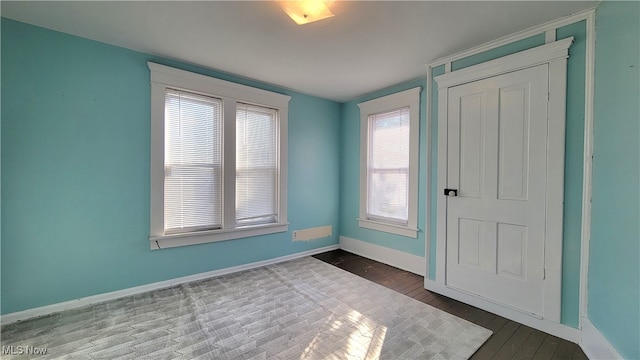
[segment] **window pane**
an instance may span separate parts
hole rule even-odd
[[[168,89],[165,94],[165,199],[164,204],[165,232],[179,232],[195,230],[220,228],[222,204],[221,143],[221,119],[222,103],[219,99]]]
[[[408,219],[408,177],[409,155],[409,126],[410,114],[409,107],[388,112],[369,116],[369,142],[367,176],[368,182],[367,217],[406,224]]]
[[[383,219],[387,218],[392,221],[405,222],[408,218],[408,174],[405,172],[377,172],[373,171],[369,180],[370,188],[369,202],[370,208],[369,215],[373,218]]]
[[[241,225],[272,223],[277,221],[278,158],[277,117],[277,110],[245,104],[238,104],[236,118],[236,222]]]

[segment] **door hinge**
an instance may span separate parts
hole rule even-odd
[[[550,100],[550,92],[548,92],[547,95],[547,102],[551,101]]]
[[[543,280],[547,279],[546,278],[546,268],[543,268]]]

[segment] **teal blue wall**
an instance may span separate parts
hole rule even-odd
[[[427,79],[423,78],[378,91],[343,104],[342,109],[341,148],[341,168],[340,177],[341,197],[340,201],[341,207],[340,217],[341,235],[424,257],[425,253],[425,239],[426,167],[426,108],[423,99]],[[422,88],[420,110],[420,162],[418,200],[418,227],[420,231],[417,238],[411,238],[363,228],[358,226],[360,183],[359,179],[360,163],[360,113],[357,104],[366,101],[419,86]]]
[[[339,221],[340,104],[224,74],[8,20],[2,19],[1,29],[2,73],[1,146],[2,162],[1,199],[1,313],[8,313],[92,295],[286,255],[338,243]],[[292,96],[289,115],[289,232],[258,237],[155,251],[149,250],[149,224],[150,94],[148,60]],[[291,230],[332,224],[333,237],[307,242],[291,242]]]
[[[475,65],[498,58],[545,44],[545,34],[542,33],[537,35],[510,43],[493,49],[464,58],[453,61],[451,65],[451,70],[454,71],[467,67]]]
[[[640,359],[640,219],[640,11],[640,2],[602,2],[596,13],[596,50],[594,124],[594,153],[592,173],[592,212],[588,288],[588,317],[592,322],[625,359]]]
[[[556,30],[558,39],[574,36],[575,40],[569,51],[567,77],[565,153],[563,234],[562,283],[562,322],[573,327],[577,327],[579,318],[579,299],[582,213],[584,150],[584,132],[586,41],[586,22],[582,21]]]
[[[568,86],[565,149],[564,224],[562,290],[562,303],[561,322],[572,327],[578,327],[579,309],[580,260],[583,166],[585,68],[586,22],[583,21],[557,29],[557,40],[573,36],[574,42],[571,47],[568,63],[567,86]],[[435,187],[437,172],[437,88],[433,93],[433,105],[431,111],[433,122],[432,126],[433,132],[431,148],[432,154],[432,197],[430,206],[432,226],[430,236],[430,278],[435,280],[436,264],[436,210],[437,198],[440,194]],[[452,62],[452,69],[456,70],[544,44],[544,34],[540,34],[495,49]],[[432,69],[433,77],[440,75],[444,72],[444,67],[440,66]]]

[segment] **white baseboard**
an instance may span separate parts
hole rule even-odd
[[[613,360],[624,359],[611,344],[607,340],[588,318],[582,316],[582,337],[580,342],[580,346],[589,359],[602,359]]]
[[[419,275],[424,276],[426,268],[425,262],[425,258],[415,255],[377,245],[348,237],[340,236],[340,248],[346,251],[402,269]]]
[[[324,247],[310,250],[266,260],[226,268],[153,283],[115,291],[86,297],[59,303],[44,306],[7,314],[0,316],[0,323],[4,325],[19,321],[50,314],[66,310],[94,304],[160,289],[167,288],[182,284],[241,271],[260,267],[329,251],[338,249],[340,245],[331,245]]]
[[[482,299],[464,292],[459,291],[441,284],[433,280],[425,279],[425,287],[426,289],[484,310],[528,326],[575,343],[580,343],[581,334],[580,330],[569,326],[553,322],[548,320],[535,318],[513,309],[507,308],[498,304],[488,301]]]

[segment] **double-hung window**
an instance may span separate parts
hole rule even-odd
[[[196,231],[220,229],[222,222],[222,113],[222,103],[220,99],[167,88],[165,92],[164,143],[164,226],[165,234],[192,232]]]
[[[277,185],[278,177],[277,145],[278,141],[277,127],[277,110],[245,104],[238,104],[236,116],[236,201],[236,224],[242,226],[273,223],[277,221],[278,213],[277,209],[278,191]]]
[[[419,153],[419,100],[420,88],[416,88],[358,104],[361,115],[361,157],[360,180],[360,207],[359,226],[365,228],[417,238],[418,157]]]
[[[286,160],[287,108],[291,97],[148,62],[151,73],[151,216],[150,239],[151,248],[156,249],[226,240],[287,231],[286,192]]]

